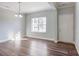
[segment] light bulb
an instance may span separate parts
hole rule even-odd
[[[18,17],[22,18],[24,16],[20,15],[22,14],[18,15],[17,14],[13,16]]]
[[[16,15],[13,16],[18,17],[17,13]]]
[[[21,14],[18,16],[22,18],[23,17]]]

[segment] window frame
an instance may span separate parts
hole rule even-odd
[[[42,33],[46,33],[46,22],[46,16],[42,17],[37,17],[31,18],[31,32],[35,32]],[[36,21],[32,19],[37,19],[37,28],[36,26],[37,30],[36,32],[34,29],[36,27],[32,26],[36,23],[33,23]],[[41,21],[38,20],[42,19],[43,19],[43,20]],[[42,28],[42,30],[38,29],[41,28]],[[45,24],[44,22],[45,20]],[[44,27],[45,29],[43,29]],[[43,18],[45,18],[45,19],[44,19]],[[42,22],[42,23],[41,24],[41,22]]]

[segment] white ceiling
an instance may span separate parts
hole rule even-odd
[[[36,12],[44,10],[56,9],[53,3],[43,2],[23,2],[20,4],[21,6],[20,5],[21,9],[21,13],[29,13]],[[17,12],[18,10],[19,4],[16,2],[0,2],[0,7],[10,10]]]

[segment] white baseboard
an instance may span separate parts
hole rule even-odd
[[[55,39],[51,38],[40,37],[36,36],[25,36],[28,37],[37,38],[41,39],[48,40],[52,41],[56,43],[59,42]]]
[[[58,42],[62,42],[67,43],[75,44],[74,41],[70,42],[58,40]]]
[[[0,40],[0,43],[2,43],[10,40],[7,39],[3,40]]]

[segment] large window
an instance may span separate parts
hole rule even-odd
[[[39,17],[37,18],[32,18],[32,22],[31,29],[32,32],[46,32],[46,17]]]

